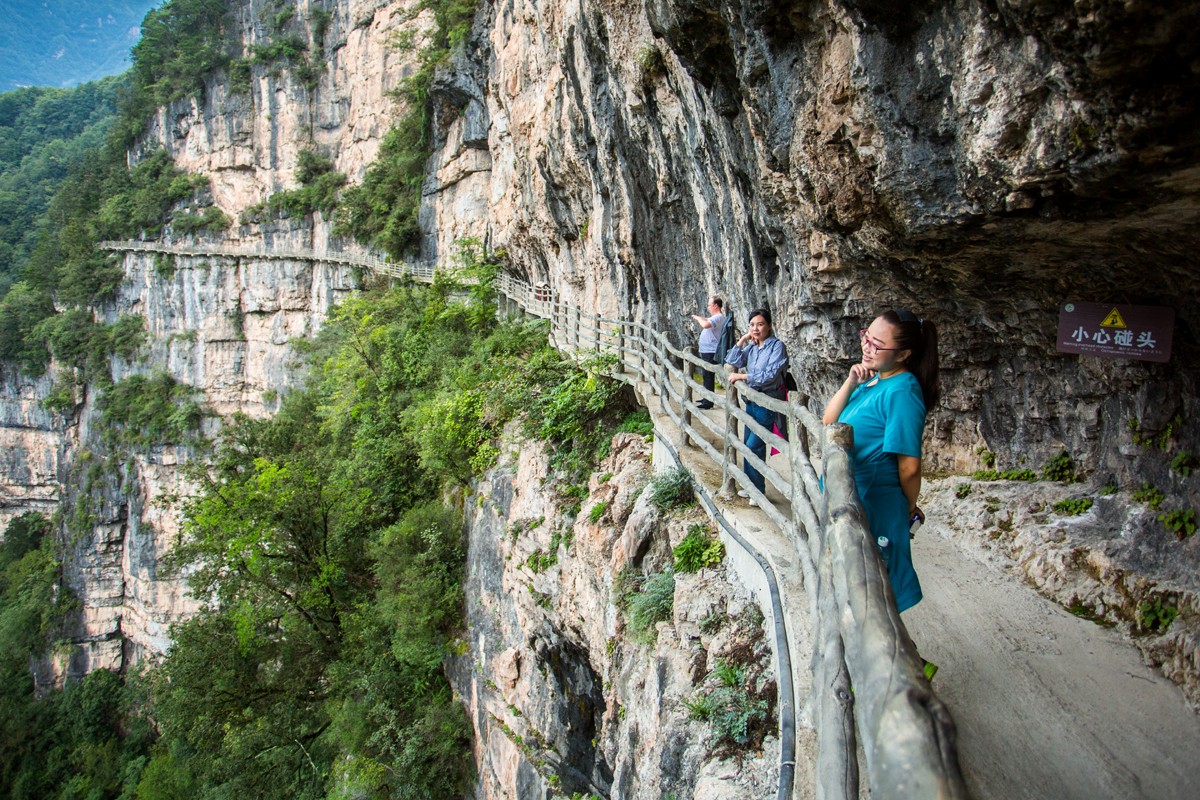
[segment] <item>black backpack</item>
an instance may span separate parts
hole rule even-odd
[[[725,318],[718,335],[716,354],[718,364],[724,363],[725,358],[728,351],[734,344],[735,340],[735,334],[734,317],[731,312],[725,311]]]

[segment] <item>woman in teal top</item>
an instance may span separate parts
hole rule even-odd
[[[912,563],[909,530],[911,521],[924,518],[917,504],[921,480],[922,439],[927,410],[938,401],[938,373],[937,332],[933,322],[920,320],[907,309],[887,311],[859,333],[863,360],[851,367],[848,377],[826,406],[823,419],[826,425],[838,421],[853,426],[855,479],[873,538],[887,569],[898,610],[902,612],[922,600],[921,587]]]

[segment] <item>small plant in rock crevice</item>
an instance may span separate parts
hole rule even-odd
[[[1073,459],[1064,449],[1057,455],[1048,460],[1042,469],[1042,477],[1047,480],[1069,483],[1077,481],[1078,477]]]
[[[767,700],[752,693],[747,678],[747,667],[724,660],[718,662],[712,674],[720,685],[712,691],[699,693],[684,703],[692,719],[709,722],[714,735],[719,742],[740,746],[748,745],[753,728],[766,722],[770,707]]]
[[[1072,516],[1080,515],[1086,512],[1092,507],[1094,503],[1093,499],[1089,497],[1079,498],[1066,499],[1057,502],[1053,505],[1053,509],[1057,512],[1065,515]]]
[[[684,467],[657,474],[651,481],[651,502],[659,508],[668,511],[688,506],[692,504],[695,498],[691,475]]]
[[[1191,508],[1172,510],[1158,515],[1158,519],[1180,540],[1186,539],[1194,534],[1196,530],[1195,511]]]
[[[705,567],[717,566],[723,559],[726,552],[723,543],[707,531],[704,526],[698,524],[690,527],[688,533],[673,550],[674,560],[674,570],[678,573],[694,573]]]
[[[1151,633],[1164,633],[1178,615],[1178,609],[1161,597],[1144,600],[1139,607],[1138,623],[1141,631]]]
[[[1135,417],[1128,422],[1127,427],[1130,432],[1133,443],[1142,447],[1155,447],[1164,453],[1169,449],[1171,442],[1174,438],[1177,431],[1184,424],[1181,415],[1176,415],[1159,431],[1143,431],[1139,418]]]
[[[977,481],[996,481],[1001,480],[1033,482],[1037,480],[1037,475],[1033,470],[1027,469],[1014,469],[999,471],[989,469],[987,470],[977,470],[971,474],[971,478]]]
[[[1145,503],[1150,508],[1154,510],[1158,510],[1165,499],[1164,494],[1156,487],[1146,482],[1140,489],[1135,490],[1132,494],[1132,499],[1136,502]]]
[[[959,499],[964,499],[970,495],[972,491],[972,486],[968,483],[957,484],[955,488],[955,497]]]
[[[1189,478],[1193,470],[1200,466],[1200,460],[1192,453],[1186,450],[1182,450],[1175,455],[1172,460],[1170,466],[1171,471],[1185,478]]]
[[[670,619],[673,612],[675,582],[674,573],[670,570],[641,577],[626,576],[618,598],[618,606],[623,608],[632,637],[643,644],[653,645],[657,638],[657,623]]]

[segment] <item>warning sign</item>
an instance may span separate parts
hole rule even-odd
[[[1170,360],[1175,310],[1168,307],[1105,304],[1072,301],[1063,304],[1060,309],[1057,346],[1059,352],[1163,362]]]
[[[1101,327],[1118,328],[1123,329],[1128,328],[1118,309],[1114,307],[1100,324]]]

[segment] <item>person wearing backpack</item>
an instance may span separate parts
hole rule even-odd
[[[750,388],[776,399],[784,399],[785,392],[788,356],[785,345],[773,335],[772,318],[770,311],[764,308],[752,310],[748,316],[749,329],[728,352],[725,362],[737,370],[726,377],[730,384],[742,381]],[[774,424],[775,412],[746,399],[745,407],[747,412],[760,425],[768,429]],[[754,455],[765,462],[767,457],[767,443],[749,427],[744,426],[744,442]],[[754,487],[761,493],[765,493],[765,480],[761,473],[743,457],[743,470]],[[749,497],[749,492],[739,488],[738,496]],[[754,499],[750,499],[750,505],[758,505]]]
[[[700,357],[705,361],[712,364],[720,363],[718,352],[721,336],[727,324],[727,319],[723,311],[723,300],[716,296],[710,296],[707,307],[708,317],[695,314],[690,315],[701,327],[698,344]],[[711,392],[715,390],[715,372],[702,369],[702,379],[704,388]],[[704,409],[713,409],[713,403],[705,397],[697,403],[697,407]]]

